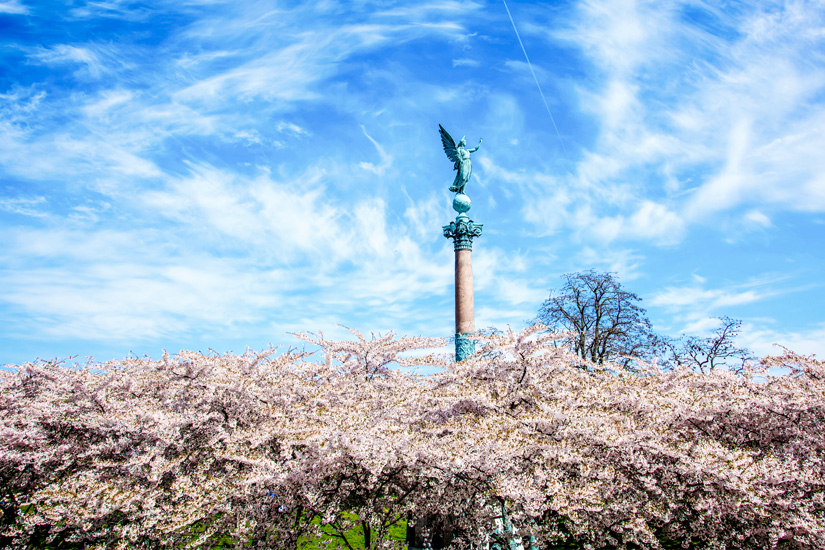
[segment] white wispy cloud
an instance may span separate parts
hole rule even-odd
[[[29,9],[19,0],[3,0],[0,4],[0,13],[14,14],[19,15],[23,15],[29,13]]]
[[[815,352],[819,347],[809,345],[809,338],[801,335],[809,333],[815,329],[782,330],[773,316],[753,315],[759,303],[781,300],[786,302],[794,294],[809,296],[818,290],[807,285],[799,286],[786,277],[767,276],[717,288],[708,287],[707,279],[694,274],[692,283],[684,286],[669,286],[656,293],[649,302],[653,307],[666,309],[671,320],[670,328],[676,333],[706,335],[719,326],[719,316],[729,316],[744,319],[739,345],[745,345],[760,355],[778,352],[770,347],[774,343],[787,345],[798,342],[807,342],[804,353]]]
[[[366,129],[362,123],[361,128],[365,136],[372,144],[375,148],[381,160],[379,164],[367,162],[360,162],[358,167],[371,172],[378,176],[384,175],[391,166],[393,159],[378,142],[377,142],[368,134]]]
[[[717,311],[723,309],[727,306],[751,303],[766,298],[766,295],[755,290],[705,289],[697,287],[670,287],[653,297],[651,303],[656,306],[675,307],[689,307],[706,311]]]
[[[277,131],[281,132],[290,133],[296,136],[308,135],[309,133],[307,130],[293,123],[284,121],[278,121],[274,126]]]
[[[137,5],[129,0],[99,0],[95,1],[88,1],[71,7],[67,12],[69,16],[82,22],[87,20],[104,19],[138,22],[151,20],[152,17],[162,17],[166,14],[168,5],[162,2],[148,2]],[[189,0],[182,6],[193,6],[198,4],[198,0]],[[210,1],[203,3],[208,4],[221,3],[221,0],[216,2]]]
[[[109,114],[112,110],[122,106],[132,100],[136,97],[132,91],[120,89],[122,90],[105,90],[91,102],[81,107],[83,113],[88,117],[98,119]]]
[[[227,97],[239,98],[249,100],[259,97],[289,101],[318,99],[318,94],[312,88],[312,84],[330,75],[333,68],[328,59],[325,64],[324,55],[316,50],[316,46],[311,39],[253,60],[221,73],[202,79],[175,93],[174,99],[189,102],[204,102],[208,105],[215,105]]]
[[[468,58],[461,58],[459,59],[453,59],[452,63],[453,67],[477,67],[481,65],[480,61],[474,59]]]
[[[47,202],[44,196],[37,196],[35,197],[22,197],[4,198],[0,197],[0,210],[27,216],[44,217],[48,215],[48,211],[41,207]]]
[[[816,354],[821,361],[822,355],[822,343],[825,339],[825,325],[819,324],[805,330],[795,331],[779,328],[775,322],[767,326],[754,323],[744,323],[741,334],[737,340],[738,344],[751,350],[756,356],[761,357],[769,355],[778,355],[782,353],[781,346],[801,354]]]
[[[575,258],[575,262],[568,271],[586,271],[590,268],[617,274],[620,280],[625,283],[631,283],[642,276],[645,257],[636,250],[628,248],[620,248],[613,246],[586,246],[579,251]]]
[[[481,9],[485,6],[481,3],[470,1],[465,2],[456,0],[447,0],[447,1],[423,3],[418,5],[406,5],[377,12],[378,17],[398,17],[403,19],[418,20],[428,20],[434,16],[439,16],[445,14],[459,14]]]
[[[805,54],[812,41],[822,44],[822,13],[810,18],[809,6],[790,4],[763,11],[747,4],[741,11],[723,13],[712,6],[667,2],[654,5],[621,0],[604,2],[580,2],[572,9],[566,28],[543,36],[577,47],[598,70],[575,86],[583,114],[592,117],[596,130],[592,144],[585,147],[572,173],[558,175],[550,186],[530,185],[530,200],[525,203],[525,216],[541,230],[553,233],[567,226],[587,243],[632,240],[672,246],[684,241],[694,226],[732,215],[731,221],[718,226],[731,227],[743,219],[750,228],[771,226],[765,211],[790,210],[822,211],[824,160],[815,150],[822,150],[823,106],[813,99],[825,89],[825,71]],[[488,160],[484,168],[510,180],[535,181],[539,174],[505,174]],[[716,27],[697,25],[691,9]],[[541,36],[542,29],[533,25],[527,32]]]
[[[117,70],[121,70],[129,65],[120,52],[105,44],[86,44],[82,45],[58,44],[48,48],[38,47],[29,53],[28,58],[31,63],[39,63],[49,65],[69,64],[81,66],[74,72],[76,76],[98,79]]]

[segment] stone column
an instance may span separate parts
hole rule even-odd
[[[463,334],[475,332],[474,323],[474,305],[473,282],[471,248],[455,249],[455,318],[456,334]]]
[[[465,195],[459,192],[453,202],[453,208],[459,213],[455,220],[443,228],[443,233],[445,237],[453,239],[455,254],[455,291],[456,361],[462,361],[471,356],[475,350],[475,342],[469,338],[475,331],[474,324],[474,302],[471,251],[472,253],[472,239],[481,236],[483,224],[476,224],[465,214],[471,207],[470,199]]]

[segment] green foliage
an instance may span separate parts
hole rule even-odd
[[[355,550],[365,549],[363,529],[356,525],[343,534],[346,539],[346,544],[342,539],[330,526],[324,526],[320,535],[316,536],[302,536],[299,540],[298,550],[334,550],[348,548]],[[407,523],[406,519],[399,519],[398,523],[390,528],[390,539],[399,542],[398,549],[405,549]],[[217,542],[211,542],[209,548],[213,550],[237,548],[237,542],[230,537],[224,535],[215,537]],[[200,522],[193,527],[193,534],[200,534],[206,529],[206,525]],[[315,518],[311,523],[318,525],[321,524],[319,518]],[[350,514],[349,520],[357,521],[355,514]]]
[[[365,548],[364,530],[357,524],[352,528],[343,533],[346,543],[338,533],[328,525],[322,527],[320,536],[302,536],[299,540],[299,550],[326,550],[352,548],[356,550]],[[391,541],[399,541],[399,549],[406,548],[406,539],[407,521],[399,518],[399,521],[389,529]],[[348,518],[351,522],[357,522],[358,518],[353,514],[348,514]],[[311,523],[320,524],[318,517]]]

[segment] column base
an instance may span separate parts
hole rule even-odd
[[[474,333],[456,333],[455,338],[455,358],[456,362],[460,362],[471,357],[475,352],[475,340],[470,338]]]

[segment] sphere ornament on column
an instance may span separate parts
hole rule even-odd
[[[452,205],[454,210],[460,214],[465,213],[470,210],[471,206],[471,200],[466,194],[462,193],[457,193],[454,198]]]

